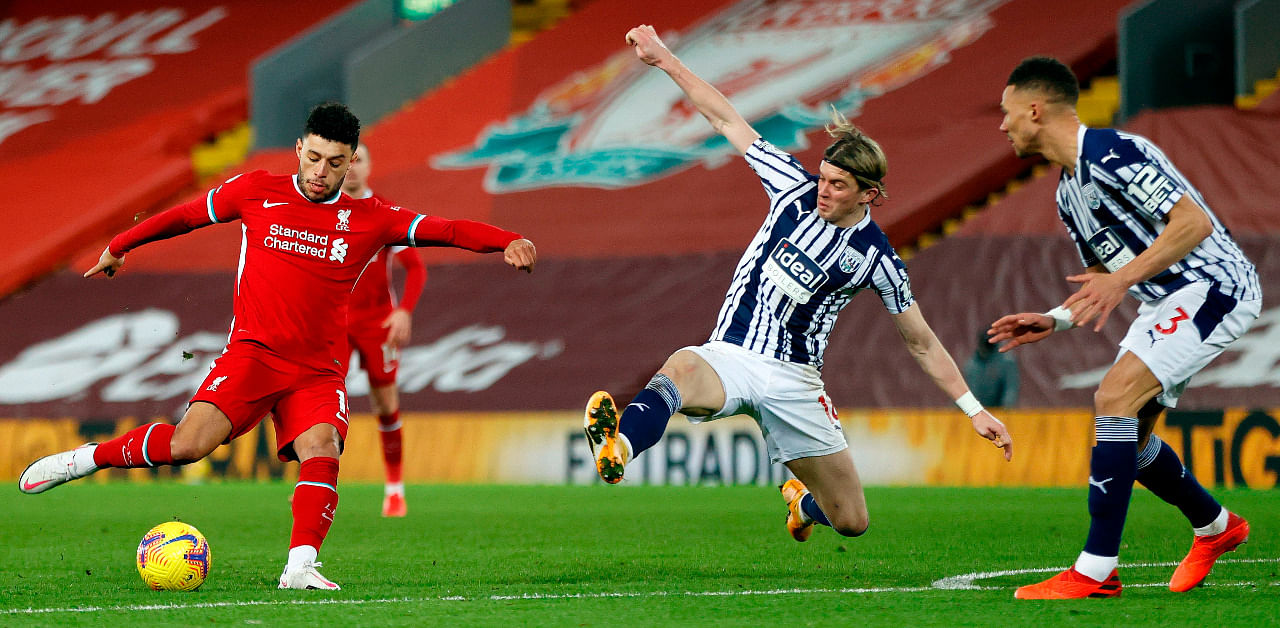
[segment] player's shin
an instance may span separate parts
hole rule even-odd
[[[378,415],[379,433],[381,441],[386,472],[386,483],[390,485],[402,483],[402,427],[399,410],[388,414]]]
[[[1205,528],[1213,525],[1223,512],[1222,506],[1199,483],[1191,472],[1185,468],[1177,454],[1155,434],[1149,437],[1147,445],[1138,455],[1138,469],[1137,480],[1162,500],[1179,508],[1194,528]],[[1221,516],[1221,529],[1210,530],[1209,534],[1220,533],[1225,527],[1225,516]]]
[[[1118,563],[1118,553],[1137,468],[1137,419],[1130,417],[1097,417],[1095,421],[1096,441],[1091,457],[1088,500],[1091,523],[1085,547],[1075,566],[1077,571],[1097,581],[1106,580]]]
[[[332,524],[338,502],[337,483],[339,464],[338,458],[326,457],[313,457],[301,463],[292,503],[293,525],[290,541],[290,565],[294,564],[295,556],[294,548],[309,546],[318,552]],[[305,559],[304,555],[298,555],[298,560]]]
[[[177,426],[163,423],[152,423],[133,428],[119,437],[100,443],[93,452],[93,462],[100,467],[133,468],[144,468],[174,464],[171,449],[172,438]]]
[[[663,434],[671,417],[682,407],[681,394],[670,378],[660,373],[654,376],[647,385],[631,402],[624,410],[619,420],[619,431],[630,446],[630,459],[657,443]]]

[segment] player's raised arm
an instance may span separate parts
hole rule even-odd
[[[893,315],[895,324],[906,345],[909,352],[921,367],[971,420],[974,429],[982,437],[992,441],[994,445],[1003,449],[1005,460],[1012,460],[1012,440],[1005,425],[982,407],[969,390],[959,369],[947,350],[942,345],[922,315],[918,304],[912,304],[906,311]]]
[[[717,89],[695,74],[676,57],[663,43],[651,25],[641,25],[630,30],[626,35],[626,42],[634,47],[638,58],[645,63],[662,70],[681,88],[692,103],[718,133],[722,134],[738,152],[744,154],[754,141],[760,136]]]

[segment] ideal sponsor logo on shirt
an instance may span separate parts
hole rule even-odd
[[[784,238],[774,249],[764,267],[764,273],[790,297],[798,303],[807,303],[815,291],[828,277],[825,271],[792,242]]]

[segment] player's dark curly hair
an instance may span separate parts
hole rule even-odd
[[[360,121],[349,109],[345,104],[330,101],[320,104],[314,107],[308,116],[304,129],[304,135],[314,134],[324,139],[349,145],[353,151],[358,147],[360,131]]]
[[[832,107],[832,122],[825,126],[826,132],[836,140],[825,149],[823,160],[846,171],[854,177],[862,190],[874,188],[879,191],[872,203],[876,205],[888,198],[883,179],[887,173],[887,159],[880,145],[847,120],[845,116]]]
[[[1049,95],[1049,102],[1068,104],[1075,107],[1079,96],[1079,84],[1077,78],[1070,68],[1057,59],[1045,56],[1034,56],[1025,59],[1018,64],[1009,77],[1007,85],[1020,89],[1030,88],[1041,91]]]

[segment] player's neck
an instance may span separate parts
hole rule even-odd
[[[372,195],[369,186],[363,186],[357,189],[343,189],[343,191],[353,198],[358,199],[366,198]]]
[[[1069,119],[1065,117],[1045,129],[1041,153],[1047,160],[1064,168],[1069,175],[1073,175],[1076,167],[1078,154],[1078,133],[1080,125],[1079,119],[1072,115]]]

